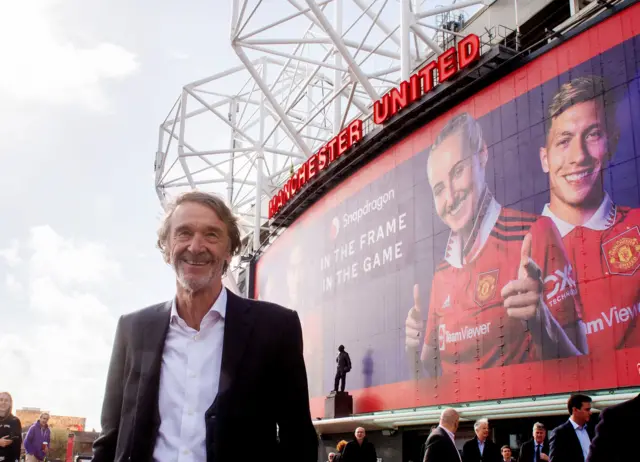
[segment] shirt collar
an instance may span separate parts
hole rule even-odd
[[[444,427],[440,425],[439,424],[439,428],[443,429],[450,437],[455,443],[455,435],[450,431]]]
[[[221,319],[224,319],[226,315],[227,299],[227,292],[225,287],[223,286],[217,298],[214,302],[207,314],[213,311],[217,312],[220,315]],[[171,309],[170,318],[172,322],[181,319],[177,311],[176,297],[174,297],[172,303]]]
[[[579,426],[573,419],[569,418],[569,420],[571,423],[575,431],[576,430],[583,430],[584,428],[584,426]]]
[[[605,196],[601,204],[592,217],[586,222],[582,226],[589,229],[600,231],[608,229],[615,223],[616,213],[616,207],[609,195],[605,191]],[[552,219],[559,231],[562,237],[563,237],[570,233],[576,226],[566,222],[555,215],[550,209],[549,204],[545,204],[542,215]]]
[[[478,213],[475,219],[471,235],[467,242],[463,244],[461,238],[457,233],[451,232],[447,246],[445,255],[445,259],[452,267],[462,268],[464,264],[472,261],[483,247],[497,221],[501,211],[501,207],[495,199],[487,187],[485,186]]]

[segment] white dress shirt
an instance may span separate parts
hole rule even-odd
[[[206,461],[206,438],[205,413],[216,397],[219,386],[227,297],[227,290],[223,287],[217,299],[202,320],[199,331],[190,328],[178,314],[175,299],[172,305],[169,326],[163,350],[159,388],[159,409],[161,421],[153,455],[154,462],[199,462]]]
[[[588,454],[590,446],[590,439],[585,425],[584,424],[581,428],[578,424],[571,419],[569,419],[575,431],[580,443],[584,457],[585,462],[586,461]]]

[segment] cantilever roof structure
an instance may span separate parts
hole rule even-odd
[[[160,125],[154,169],[157,194],[162,202],[185,189],[197,188],[222,194],[240,219],[246,239],[243,252],[250,254],[261,246],[261,230],[269,229],[267,214],[268,200],[288,178],[293,170],[355,118],[370,119],[373,102],[404,79],[429,58],[454,44],[466,20],[496,0],[278,0],[232,0],[229,43],[215,45],[233,47],[241,65],[185,85],[166,118]]]

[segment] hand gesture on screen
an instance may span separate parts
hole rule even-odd
[[[405,344],[406,350],[417,350],[421,347],[423,340],[424,323],[422,317],[421,307],[418,284],[415,284],[413,290],[414,305],[409,311],[405,323]]]
[[[504,306],[507,311],[508,316],[526,321],[534,318],[538,315],[542,305],[543,283],[539,266],[531,259],[531,254],[532,238],[531,234],[527,234],[522,244],[518,274],[518,279],[511,281],[505,285],[501,292],[501,294],[504,299]]]

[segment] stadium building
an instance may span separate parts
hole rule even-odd
[[[418,461],[423,442],[445,406],[458,408],[463,422],[456,440],[460,445],[473,436],[473,422],[480,417],[490,418],[493,441],[516,448],[531,437],[533,422],[542,421],[549,430],[569,418],[565,403],[570,393],[581,391],[593,397],[595,411],[635,396],[640,388],[640,220],[640,5],[637,1],[535,0],[462,1],[442,4],[405,0],[367,2],[346,0],[291,2],[291,12],[269,11],[261,2],[233,1],[230,43],[242,64],[185,86],[161,128],[155,166],[157,192],[162,202],[183,188],[207,189],[224,194],[244,224],[244,247],[226,283],[234,291],[296,309],[302,322],[311,407],[323,457],[358,426],[365,427],[384,461]],[[346,385],[354,400],[354,414],[344,418],[326,418],[325,401],[333,386],[337,348],[344,344],[354,364]],[[523,281],[540,279],[534,303],[524,299]]]

